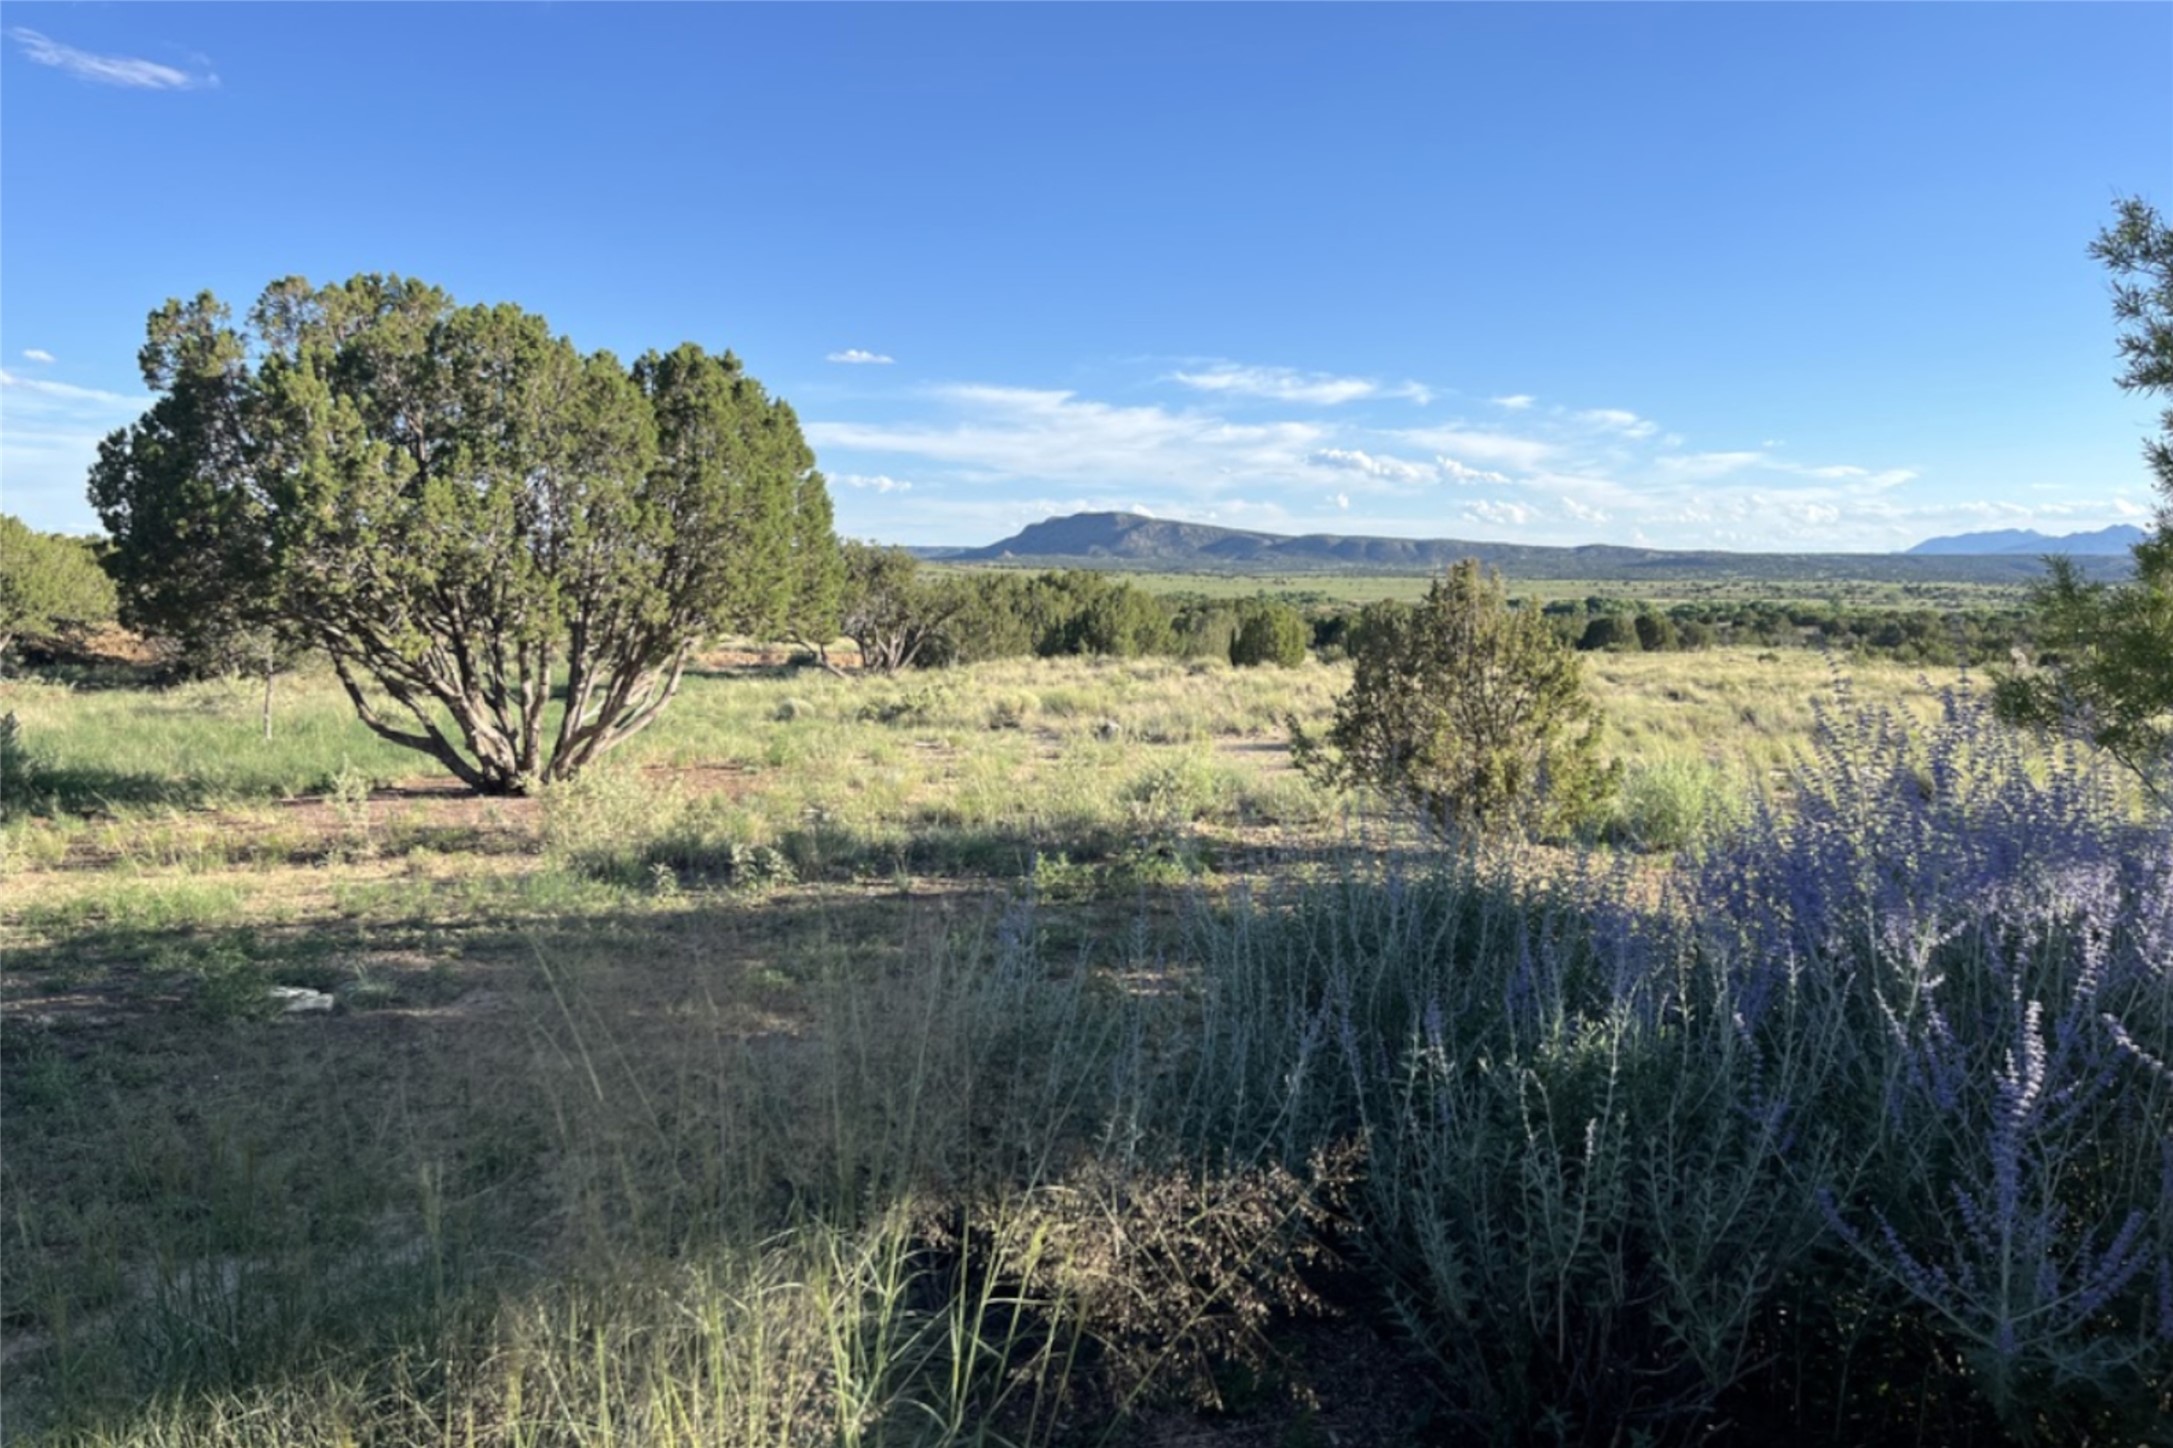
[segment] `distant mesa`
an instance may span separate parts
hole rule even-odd
[[[2113,525],[2099,530],[2054,536],[2027,529],[1990,530],[1928,539],[1905,551],[1909,556],[1979,556],[2060,554],[2081,557],[2093,557],[2126,554],[2147,535],[2135,525]]]
[[[2120,528],[2086,536],[2107,541],[2087,554],[2074,539],[2029,541],[2038,535],[2013,534],[2020,546],[2002,551],[1937,547],[1957,540],[1933,540],[1905,553],[1797,554],[1654,549],[1603,544],[1557,547],[1481,541],[1314,534],[1291,536],[1114,512],[1093,512],[1046,519],[985,547],[915,548],[913,552],[931,561],[1166,571],[1315,573],[1358,572],[1409,574],[1437,573],[1459,559],[1474,558],[1515,578],[1565,580],[1698,579],[2019,583],[2042,574],[2041,552],[2072,548],[2087,572],[2108,577],[2126,570],[2128,543],[2117,539]]]

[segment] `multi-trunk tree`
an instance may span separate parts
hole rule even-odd
[[[835,616],[839,572],[826,489],[791,409],[746,375],[737,359],[689,345],[624,366],[607,351],[583,355],[538,316],[509,305],[459,307],[443,291],[405,278],[368,275],[321,288],[290,278],[268,288],[240,330],[210,294],[154,312],[142,368],[158,399],[141,421],[106,440],[90,494],[113,539],[112,568],[135,618],[158,625],[214,605],[323,649],[366,725],[386,739],[424,752],[478,791],[508,794],[569,775],[651,722],[674,695],[696,642],[719,629],[782,636]]]

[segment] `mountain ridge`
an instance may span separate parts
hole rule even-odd
[[[2042,561],[2031,552],[1840,554],[1674,550],[1602,543],[1562,546],[1318,533],[1287,535],[1118,512],[1088,512],[1044,519],[984,547],[943,547],[911,550],[930,561],[1128,568],[1141,571],[1308,571],[1435,572],[1468,557],[1520,578],[1626,580],[1644,577],[1689,577],[1920,582],[2025,582],[2042,574]],[[2113,573],[2125,568],[2125,558],[2088,554],[2078,561],[2092,573]]]
[[[2127,552],[2147,536],[2139,526],[2119,523],[2097,530],[2050,536],[2033,529],[2003,529],[1929,538],[1903,551],[1908,556],[1993,556],[2013,554],[2063,553],[2074,556],[2106,556]]]

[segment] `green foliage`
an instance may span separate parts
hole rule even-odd
[[[2155,533],[2136,548],[2134,581],[2118,585],[2086,580],[2068,560],[2054,559],[2050,577],[2033,591],[2039,649],[2036,668],[2003,673],[1995,682],[1994,705],[2008,721],[2041,728],[2073,728],[2132,770],[2159,803],[2173,807],[2173,405],[2161,412],[2161,434],[2145,443],[2144,456],[2166,498]],[[2118,221],[2095,240],[2091,253],[2114,273],[2114,314],[2125,327],[2118,346],[2128,366],[2118,380],[2123,389],[2173,398],[2173,229],[2140,198],[2121,202]]]
[[[1643,612],[1635,616],[1634,631],[1639,647],[1646,652],[1671,651],[1679,647],[1677,633],[1671,620],[1666,615]]]
[[[1744,817],[1746,808],[1740,792],[1720,769],[1703,761],[1666,759],[1627,768],[1605,833],[1613,842],[1648,852],[1695,851]]]
[[[116,594],[87,540],[36,532],[12,515],[0,514],[0,655],[21,636],[65,637],[113,620],[116,613]]]
[[[1161,601],[1143,588],[1082,569],[1044,577],[1058,614],[1036,650],[1045,656],[1082,654],[1128,658],[1173,651],[1175,640],[1170,613]]]
[[[2137,547],[2138,574],[2133,583],[2115,586],[2083,580],[2064,559],[2055,559],[2052,576],[2036,595],[2040,647],[2035,668],[2005,671],[1995,680],[1995,709],[2010,722],[2046,730],[2075,729],[2128,768],[2162,804],[2173,805],[2173,537],[2160,537]]]
[[[904,549],[848,540],[842,547],[842,634],[858,645],[863,668],[888,673],[914,665],[944,661],[946,626],[967,600],[965,592],[927,577],[917,559]]]
[[[1230,646],[1229,657],[1232,664],[1241,667],[1271,664],[1291,668],[1304,661],[1312,632],[1303,616],[1292,606],[1270,600],[1262,600],[1247,607],[1243,612],[1237,633]]]
[[[1184,657],[1229,659],[1243,618],[1240,610],[1223,604],[1200,601],[1189,601],[1177,609],[1172,622],[1176,648]]]
[[[1469,560],[1456,566],[1413,608],[1381,603],[1367,608],[1351,637],[1352,687],[1337,703],[1325,739],[1314,739],[1291,721],[1294,751],[1302,767],[1323,782],[1365,786],[1402,798],[1434,821],[1491,832],[1526,824],[1542,835],[1557,835],[1589,821],[1613,789],[1619,769],[1599,759],[1600,713],[1584,686],[1578,661],[1536,610],[1510,608],[1498,577]]]
[[[1590,619],[1575,647],[1583,651],[1618,650],[1635,646],[1636,636],[1631,622],[1618,614],[1601,614]]]
[[[478,791],[510,794],[569,775],[646,726],[673,697],[694,643],[718,628],[777,635],[821,628],[836,599],[827,496],[792,411],[744,373],[738,360],[687,344],[624,368],[609,352],[582,356],[539,317],[509,305],[461,307],[436,287],[369,274],[319,289],[296,277],[268,287],[241,331],[210,293],[152,314],[142,368],[158,400],[142,420],[106,440],[89,491],[114,542],[113,569],[131,619],[170,630],[201,614],[223,630],[274,629],[327,652],[361,720],[385,740],[426,753]]]
[[[172,299],[149,317],[138,367],[157,399],[136,424],[107,436],[89,476],[88,493],[112,543],[102,563],[118,588],[119,620],[134,631],[168,641],[183,673],[203,678],[291,655],[295,638],[277,584],[270,501],[256,484],[252,424],[255,390],[246,337],[232,327],[230,310],[207,290],[188,303]]]

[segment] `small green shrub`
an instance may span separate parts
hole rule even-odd
[[[1029,690],[1019,690],[1001,694],[991,702],[987,715],[988,727],[993,730],[1016,729],[1023,728],[1027,720],[1040,709],[1040,698]]]
[[[1606,833],[1614,842],[1648,852],[1671,852],[1696,849],[1743,816],[1743,800],[1726,773],[1704,761],[1669,759],[1633,766],[1626,771]]]
[[[1301,768],[1323,783],[1369,787],[1410,804],[1433,824],[1496,833],[1515,826],[1555,838],[1578,829],[1599,815],[1620,773],[1598,755],[1602,716],[1583,683],[1579,661],[1537,610],[1510,608],[1499,576],[1468,560],[1454,566],[1414,608],[1388,603],[1369,606],[1352,631],[1353,685],[1337,702],[1326,738],[1315,738],[1290,719],[1294,755]]]

